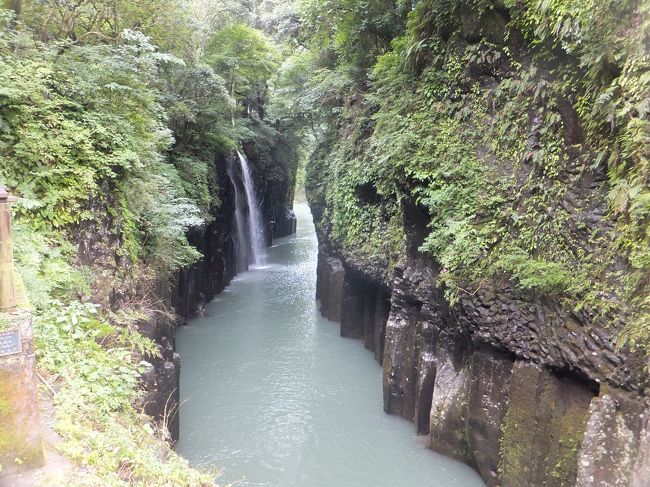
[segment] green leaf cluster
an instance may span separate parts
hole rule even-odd
[[[311,100],[306,107],[295,105],[287,107],[294,120],[310,119],[316,135],[315,149],[308,167],[307,186],[323,230],[348,257],[397,264],[400,259],[386,259],[385,241],[371,237],[388,222],[401,219],[423,255],[431,258],[450,301],[490,280],[504,281],[526,293],[550,296],[594,319],[605,317],[633,344],[649,345],[650,243],[648,153],[650,128],[648,58],[647,51],[650,14],[646,1],[628,0],[621,2],[528,0],[501,2],[470,0],[421,0],[410,13],[405,27],[396,19],[382,49],[367,49],[364,61],[346,55],[345,42],[373,24],[374,16],[356,17],[355,9],[344,2],[305,3],[304,23],[315,26],[312,42],[331,47],[332,56],[310,52],[300,55],[313,66],[301,100]],[[335,80],[333,96],[319,97],[323,71]],[[291,69],[286,78],[294,90],[305,74]],[[427,234],[419,238],[412,218],[427,226]],[[400,6],[393,5],[392,15],[400,16]],[[356,73],[346,84],[346,73]]]

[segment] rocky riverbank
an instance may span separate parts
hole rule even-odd
[[[321,234],[317,292],[323,316],[341,323],[341,336],[363,339],[383,367],[384,410],[414,421],[417,433],[427,436],[429,448],[471,464],[490,486],[643,486],[647,480],[649,467],[648,405],[643,393],[643,363],[640,357],[617,349],[607,329],[590,327],[552,303],[521,298],[512,289],[485,287],[465,296],[454,306],[447,304],[435,282],[435,273],[414,255],[404,268],[398,268],[389,285],[331,252]]]

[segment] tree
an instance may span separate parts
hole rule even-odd
[[[41,41],[58,40],[70,40],[77,44],[118,43],[124,30],[140,31],[149,37],[153,43],[165,51],[183,55],[187,49],[193,28],[190,16],[186,6],[186,0],[77,0],[73,2],[58,0],[23,0],[20,20],[34,29]]]
[[[362,80],[374,63],[377,56],[389,50],[391,40],[405,30],[406,16],[410,8],[410,3],[402,0],[302,0],[302,15],[306,30],[311,33],[311,44],[321,51],[333,51],[341,64],[345,65],[355,78]]]
[[[231,97],[245,104],[250,115],[252,107],[257,113],[261,119],[264,115],[263,105],[265,101],[268,82],[278,68],[278,53],[268,39],[259,31],[243,24],[234,24],[216,33],[210,40],[206,49],[206,60],[226,81]],[[234,125],[234,108],[231,114],[231,120]]]

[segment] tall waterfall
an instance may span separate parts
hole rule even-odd
[[[249,265],[258,266],[263,264],[265,243],[260,207],[255,191],[251,174],[247,159],[241,153],[237,152],[241,179],[234,161],[228,163],[227,171],[234,188],[235,198],[235,221],[237,229],[236,256],[236,268],[238,272],[247,270]],[[244,191],[241,191],[240,179],[243,183]]]
[[[236,259],[236,271],[240,272],[248,270],[249,239],[247,229],[245,213],[246,213],[246,204],[245,197],[241,192],[236,170],[233,162],[228,161],[227,166],[227,172],[234,189],[235,199],[235,223],[237,234],[237,238],[235,243]]]
[[[251,264],[258,266],[263,264],[264,255],[265,241],[260,206],[255,190],[248,162],[245,156],[237,151],[239,161],[241,166],[243,181],[249,210],[248,213],[248,226],[250,237],[251,259]]]

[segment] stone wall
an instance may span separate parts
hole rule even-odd
[[[44,463],[42,435],[38,402],[36,369],[31,315],[27,312],[20,311],[15,313],[0,314],[3,321],[10,324],[0,331],[19,335],[20,346],[10,350],[4,350],[8,353],[0,357],[0,484],[2,484],[2,477],[40,466]]]
[[[604,329],[586,327],[577,316],[568,316],[548,304],[515,296],[511,290],[485,289],[451,307],[431,280],[431,270],[414,261],[396,273],[390,290],[375,278],[331,254],[322,238],[318,264],[317,294],[324,317],[341,322],[341,336],[361,338],[383,364],[383,394],[385,411],[414,421],[417,434],[426,435],[429,448],[472,465],[490,486],[515,487],[532,486],[649,486],[650,410],[641,392],[645,386],[636,355],[616,349]]]

